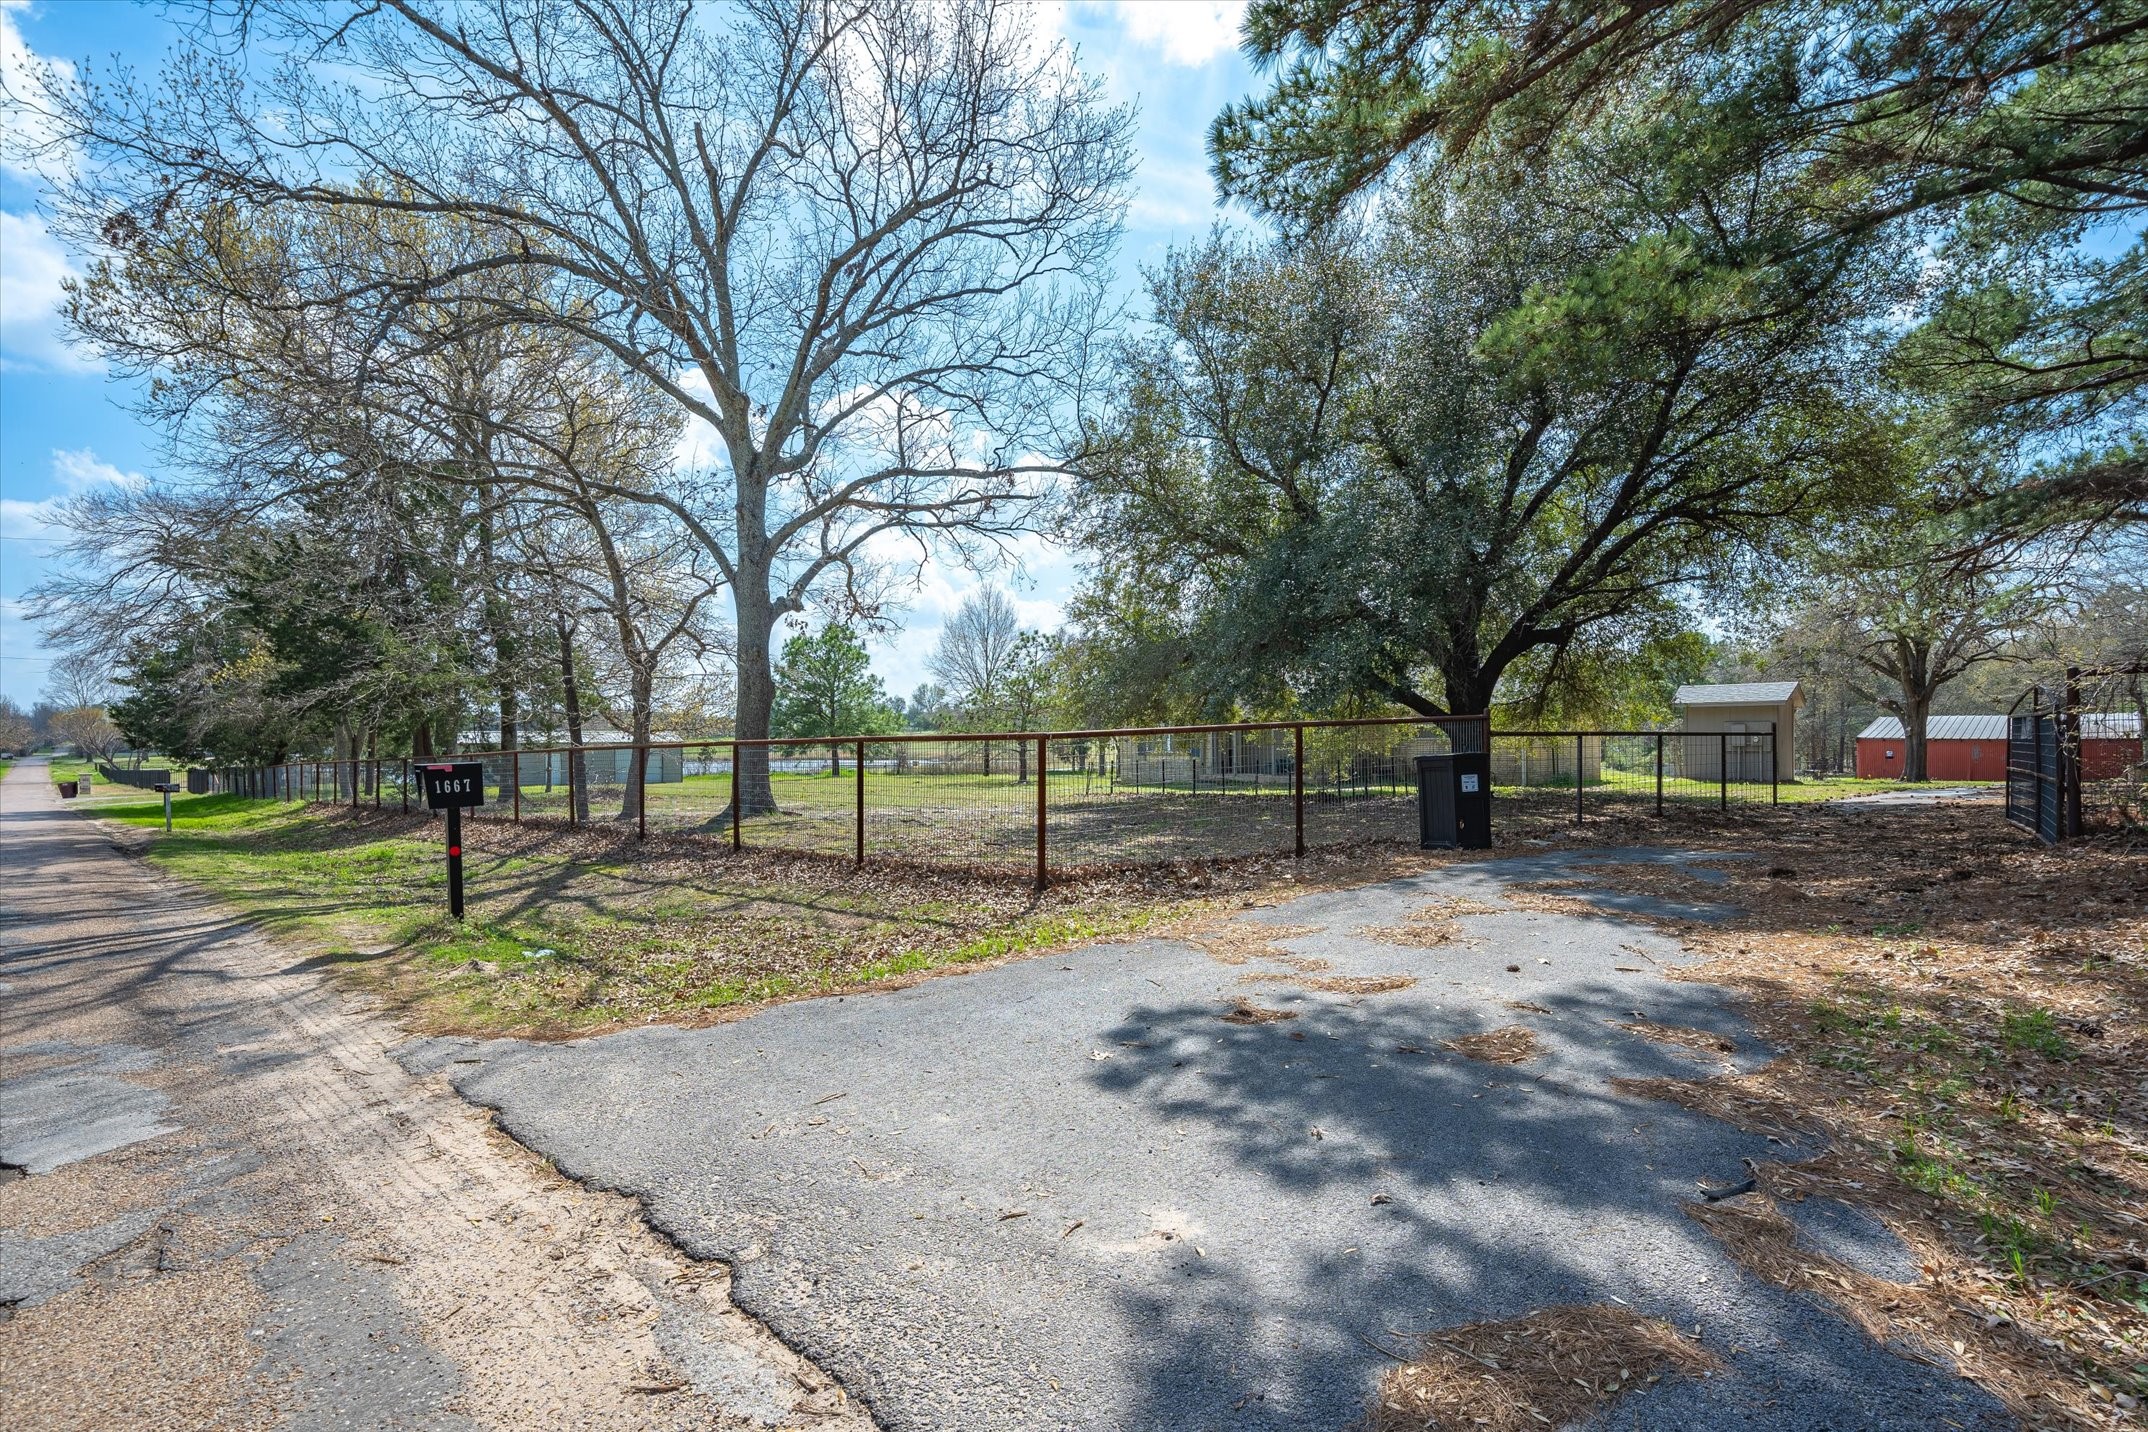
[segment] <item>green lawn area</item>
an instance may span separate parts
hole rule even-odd
[[[295,805],[225,796],[181,797],[174,800],[174,831],[163,834],[161,800],[115,802],[95,814],[147,830],[149,862],[228,901],[302,953],[326,960],[388,1000],[413,1027],[424,1031],[556,1036],[654,1019],[693,1022],[759,1001],[850,988],[891,977],[1142,929],[1160,918],[1200,914],[1219,896],[1141,879],[1066,885],[1037,896],[1022,884],[758,854],[710,859],[706,852],[634,844],[617,832],[474,821],[465,831],[468,920],[459,926],[445,915],[445,861],[439,827],[423,817],[365,813],[355,819]]]
[[[1869,780],[1850,777],[1809,777],[1783,784],[1781,798],[1784,803],[1818,801],[1896,791],[1958,787],[1974,787],[1980,789],[1997,789],[2003,782],[1929,781],[1920,783],[1897,780]]]

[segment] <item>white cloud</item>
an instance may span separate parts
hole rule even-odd
[[[11,141],[29,146],[48,145],[55,135],[49,120],[42,117],[38,109],[45,101],[48,76],[64,85],[74,81],[75,67],[66,60],[49,61],[37,55],[23,38],[15,17],[29,8],[24,0],[0,0],[0,80],[4,80],[4,94],[14,98],[2,101]],[[17,163],[9,147],[0,151],[7,172],[24,179],[37,179],[36,172]]]
[[[57,312],[63,299],[62,280],[74,275],[66,254],[35,216],[0,211],[0,364],[97,372],[101,366],[62,340]]]
[[[57,450],[52,453],[52,474],[59,491],[38,501],[0,497],[0,538],[41,542],[61,540],[72,534],[57,524],[59,504],[66,498],[108,485],[131,490],[146,486],[147,479],[138,472],[124,471],[98,458],[92,449]]]
[[[1143,47],[1150,47],[1167,62],[1188,67],[1200,67],[1239,44],[1246,0],[1115,0],[1110,12],[1128,39]]]
[[[53,453],[52,470],[63,491],[71,495],[81,493],[100,486],[115,486],[130,490],[137,490],[147,485],[147,480],[140,472],[124,471],[112,464],[99,459],[93,450],[85,448],[74,450],[57,450]]]

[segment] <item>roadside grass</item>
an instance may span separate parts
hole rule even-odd
[[[2148,849],[2086,844],[2050,851],[2008,830],[1988,804],[1751,813],[1742,826],[1720,824],[1706,844],[1759,857],[1720,863],[1729,881],[1712,895],[1741,911],[1721,924],[1670,927],[1708,960],[1678,975],[1737,989],[1758,1032],[1785,1055],[1751,1074],[1636,1087],[1756,1130],[1806,1139],[1829,1150],[1816,1162],[1762,1166],[1762,1195],[1837,1198],[1875,1211],[1919,1253],[1925,1276],[1908,1291],[1873,1283],[1869,1300],[1823,1281],[1814,1287],[1867,1325],[1958,1365],[2033,1426],[2107,1427],[2148,1405],[2148,1106],[2140,1080],[2148,1061]],[[1691,897],[1692,887],[1659,870],[1606,864],[1588,869],[1616,889]]]
[[[466,922],[448,919],[440,827],[427,818],[206,795],[174,800],[174,831],[163,833],[161,802],[137,802],[96,812],[145,831],[147,860],[230,903],[267,929],[380,996],[418,1032],[561,1037],[657,1020],[694,1025],[770,1001],[844,991],[1146,929],[1300,891],[1315,874],[1291,870],[1288,858],[1222,873],[1162,871],[1057,884],[1039,896],[1023,882],[768,853],[731,854],[708,841],[657,835],[639,844],[625,831],[483,821],[465,826]],[[1379,878],[1390,865],[1355,857],[1315,865],[1335,881]]]

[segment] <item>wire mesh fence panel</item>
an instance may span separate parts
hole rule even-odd
[[[639,822],[634,748],[628,745],[585,746],[569,753],[565,766],[575,771],[574,790],[575,821],[593,826],[614,828]]]
[[[728,836],[732,795],[731,747],[727,742],[658,746],[649,748],[644,785],[649,831]]]
[[[1304,828],[1307,848],[1374,841],[1417,840],[1419,832],[1417,758],[1481,749],[1482,725],[1468,721],[1451,723],[1427,722],[1391,725],[1305,726],[1304,731]]]
[[[862,788],[864,801],[863,851],[867,858],[919,860],[954,866],[1029,870],[1035,863],[1037,778],[1034,739],[995,739],[954,736],[867,744]],[[849,781],[829,780],[816,798],[835,808],[856,807],[859,780],[854,769]],[[749,824],[746,835],[752,840],[758,827]],[[793,783],[810,788],[812,777]]]
[[[1747,803],[1771,801],[1776,795],[1775,745],[1772,732],[1493,732],[1491,744],[1491,770],[1498,799],[1583,812],[1600,803],[1673,802]]]
[[[1124,735],[1047,741],[1047,854],[1052,867],[1139,863],[1291,852],[1294,847],[1294,734],[1288,728]]]

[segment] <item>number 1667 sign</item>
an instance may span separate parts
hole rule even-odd
[[[478,807],[484,803],[484,773],[482,764],[473,761],[422,765],[419,769],[427,807],[434,810]]]
[[[450,911],[455,919],[463,918],[463,877],[460,815],[463,809],[481,806],[484,801],[484,769],[480,762],[454,762],[422,765],[419,771],[428,808],[446,811],[447,865]]]

